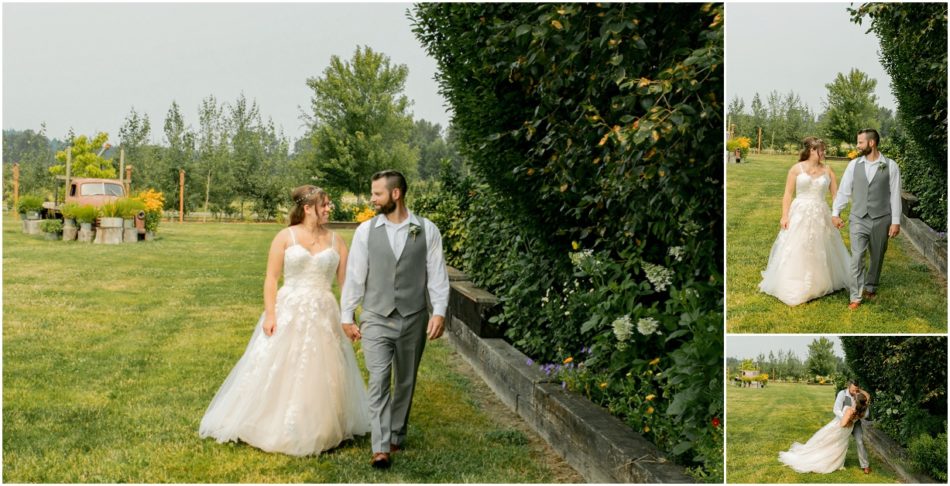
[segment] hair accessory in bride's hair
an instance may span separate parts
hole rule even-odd
[[[320,190],[315,187],[308,192],[299,198],[295,199],[295,203],[301,206],[309,203],[310,199]]]

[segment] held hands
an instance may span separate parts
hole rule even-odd
[[[843,220],[839,217],[837,216],[833,216],[832,219],[832,223],[835,227],[839,229],[843,228],[844,224]]]
[[[359,327],[354,323],[343,323],[342,326],[344,332],[349,339],[353,342],[355,342],[361,339],[361,333]]]
[[[428,323],[427,333],[429,340],[437,339],[443,334],[444,330],[444,317],[437,315],[433,315],[430,319]]]
[[[898,224],[891,224],[889,228],[888,235],[891,239],[899,235],[900,231],[900,225]]]

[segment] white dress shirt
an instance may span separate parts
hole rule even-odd
[[[427,288],[434,315],[445,317],[449,296],[449,282],[442,247],[441,234],[436,226],[426,218],[419,218],[410,211],[408,218],[400,224],[391,223],[385,215],[378,215],[360,225],[354,233],[349,252],[346,277],[341,296],[341,323],[353,323],[355,310],[365,294],[365,286],[368,273],[368,241],[370,229],[385,226],[390,245],[397,260],[403,252],[409,233],[409,224],[424,226],[427,246],[426,264],[427,268]]]
[[[856,408],[856,400],[855,396],[849,394],[847,389],[843,389],[837,394],[833,409],[834,414],[840,419],[844,417],[844,400],[846,396],[850,396],[852,403],[852,408]],[[866,419],[869,414],[869,406],[863,415],[862,419]]]
[[[896,162],[880,154],[879,158],[872,162],[862,156],[851,161],[847,167],[841,179],[836,197],[833,202],[832,216],[838,217],[849,201],[853,190],[854,173],[855,167],[859,162],[864,161],[865,173],[869,184],[879,171],[879,163],[886,163],[889,173],[891,217],[891,224],[900,224],[901,216],[901,184],[899,167]]]

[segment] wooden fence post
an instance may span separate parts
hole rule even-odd
[[[179,182],[180,186],[179,197],[180,201],[179,208],[179,222],[183,224],[183,208],[184,194],[185,172],[182,168],[179,172],[180,178]]]
[[[13,168],[13,211],[15,220],[19,221],[19,214],[17,210],[17,206],[19,197],[19,185],[20,167],[19,163],[14,163]]]

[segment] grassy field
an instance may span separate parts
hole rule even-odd
[[[793,442],[803,443],[835,416],[831,411],[837,390],[830,386],[772,383],[763,389],[727,387],[727,426],[726,472],[728,483],[894,483],[899,481],[895,473],[869,451],[872,474],[864,474],[858,462],[855,442],[851,439],[843,470],[828,474],[798,473],[778,461],[778,452],[789,449]]]
[[[422,361],[406,450],[396,456],[393,469],[381,472],[371,468],[368,435],[313,459],[264,453],[243,444],[220,444],[197,437],[198,424],[215,391],[244,350],[262,308],[261,290],[267,249],[279,226],[260,224],[164,224],[157,242],[111,246],[48,241],[22,234],[9,214],[3,224],[3,481],[7,482],[216,482],[290,483],[305,482],[391,483],[472,482],[575,482],[583,479],[564,465],[538,437],[530,434],[464,366],[444,341],[431,342]],[[353,233],[340,232],[348,241]]]
[[[796,156],[751,156],[741,164],[729,164],[727,170],[727,234],[726,239],[727,261],[727,331],[734,333],[947,333],[947,289],[945,276],[939,275],[928,266],[903,235],[891,240],[885,258],[878,298],[854,311],[848,309],[849,298],[847,289],[791,308],[777,299],[758,291],[761,273],[767,265],[769,252],[778,233],[782,198],[787,171],[795,162]],[[831,166],[840,179],[848,162],[832,161]],[[850,250],[847,225],[842,231],[845,244]],[[847,209],[842,216],[847,222]]]

